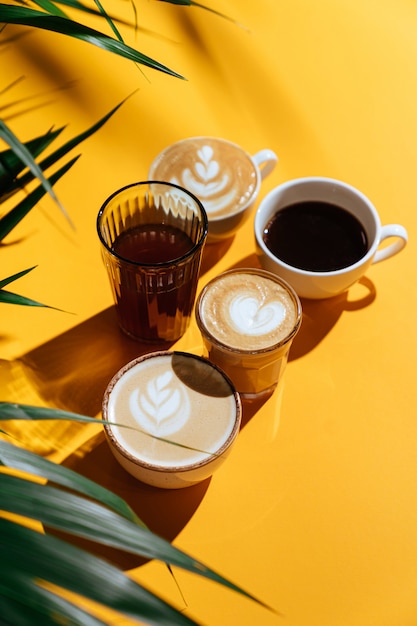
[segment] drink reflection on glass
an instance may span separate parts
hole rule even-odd
[[[203,338],[206,353],[209,359],[220,367],[230,378],[240,394],[248,398],[270,393],[275,389],[284,372],[292,342],[300,327],[302,314],[300,300],[291,286],[271,273],[261,270],[251,268],[239,269],[226,271],[209,282],[199,295],[196,305],[196,319]]]
[[[207,235],[207,216],[201,202],[194,196],[179,186],[164,182],[148,181],[130,185],[116,192],[107,199],[98,213],[97,227],[103,257],[112,289],[120,326],[124,332],[133,338],[151,342],[174,342],[182,336],[188,326],[194,305],[202,253]]]

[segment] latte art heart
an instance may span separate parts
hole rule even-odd
[[[256,297],[245,295],[237,295],[231,302],[229,308],[230,316],[232,323],[238,331],[243,334],[255,336],[267,334],[277,328],[284,320],[286,311],[282,303],[278,301],[272,301],[267,303],[263,303]]]

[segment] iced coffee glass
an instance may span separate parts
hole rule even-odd
[[[197,300],[196,307],[196,320],[204,341],[205,354],[227,374],[240,394],[245,397],[250,398],[273,392],[283,375],[292,342],[301,325],[302,312],[300,300],[290,285],[273,274],[263,270],[248,268],[238,268],[221,274],[212,280],[204,287]]]
[[[103,260],[107,270],[115,302],[120,327],[126,334],[135,339],[151,342],[174,342],[182,336],[188,326],[194,306],[202,253],[206,238],[208,225],[206,212],[201,203],[196,197],[177,185],[163,182],[148,181],[129,185],[111,195],[100,209],[97,220],[97,228],[101,246]]]

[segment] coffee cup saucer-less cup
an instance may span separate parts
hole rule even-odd
[[[285,182],[271,191],[260,203],[254,219],[254,230],[257,255],[263,268],[281,277],[293,286],[299,297],[311,299],[323,299],[338,295],[346,291],[362,277],[371,265],[392,257],[405,247],[408,237],[406,229],[400,224],[381,225],[378,213],[371,201],[362,193],[350,185],[338,180],[322,177],[306,177]],[[386,239],[386,245],[380,246]]]
[[[301,325],[302,313],[300,300],[291,286],[274,274],[260,269],[250,268],[235,268],[219,275],[207,283],[197,298],[196,307],[196,320],[203,339],[205,355],[229,376],[240,395],[246,399],[254,399],[271,394],[282,379],[286,366],[291,345]]]
[[[129,185],[117,191],[108,198],[100,209],[97,219],[97,228],[103,260],[107,270],[120,327],[131,338],[147,342],[171,343],[180,338],[188,327],[193,310],[202,255],[208,228],[206,211],[200,201],[191,193],[174,184],[156,181],[146,181]]]
[[[241,403],[239,395],[226,375],[215,365],[202,357],[180,351],[158,351],[136,358],[118,371],[108,385],[103,398],[102,412],[105,434],[111,450],[117,460],[129,473],[142,482],[159,488],[176,489],[191,486],[211,476],[227,458],[239,433],[241,418]]]
[[[200,136],[183,139],[167,147],[154,158],[149,170],[149,177],[179,184],[193,193],[202,201],[208,216],[209,227],[207,243],[214,243],[231,237],[249,217],[259,194],[262,180],[272,172],[278,160],[277,156],[271,149],[262,149],[252,156],[236,144],[221,138]]]

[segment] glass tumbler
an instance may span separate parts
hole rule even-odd
[[[106,267],[115,303],[120,327],[126,334],[135,339],[147,342],[173,343],[183,335],[189,324],[194,305],[202,255],[207,235],[208,221],[204,207],[194,195],[177,185],[159,181],[145,181],[129,185],[113,193],[102,205],[97,218],[97,230],[101,246],[102,257]]]

